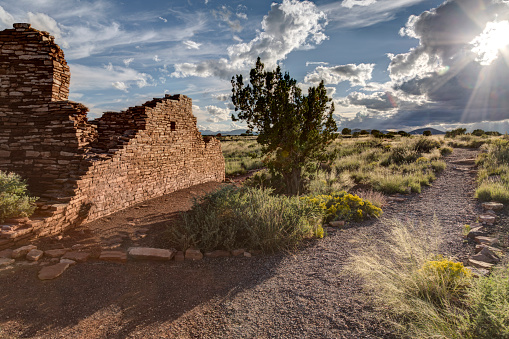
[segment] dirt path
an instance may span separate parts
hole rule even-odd
[[[172,338],[176,337],[215,338],[368,338],[391,337],[390,333],[375,319],[372,309],[366,303],[358,281],[342,273],[342,266],[352,251],[362,245],[354,240],[359,233],[369,234],[373,238],[380,236],[380,230],[384,227],[381,221],[374,220],[340,231],[332,231],[327,238],[314,242],[297,253],[247,258],[210,259],[197,262],[146,263],[132,262],[123,265],[100,262],[89,262],[72,267],[56,280],[41,282],[36,278],[37,267],[27,267],[0,273],[0,337],[83,338]],[[462,225],[474,221],[480,205],[472,198],[475,174],[454,168],[450,162],[475,157],[475,150],[457,149],[448,159],[449,166],[430,188],[424,189],[420,195],[412,195],[405,202],[393,203],[385,209],[385,217],[422,221],[424,226],[436,215],[443,227],[446,240],[445,251],[464,259],[471,249],[461,243]]]

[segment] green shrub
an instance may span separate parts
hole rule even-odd
[[[441,147],[440,150],[441,155],[444,156],[451,154],[453,151],[454,150],[450,147]]]
[[[432,151],[433,149],[438,148],[441,146],[439,141],[433,138],[419,137],[416,141],[413,147],[416,152],[424,153],[428,153]]]
[[[218,249],[230,250],[238,248],[245,248],[273,252],[278,250],[295,248],[304,238],[323,237],[324,233],[321,223],[322,213],[315,205],[302,201],[297,197],[277,196],[272,194],[271,189],[238,188],[227,186],[207,195],[195,202],[191,210],[183,215],[183,222],[180,226],[169,228],[167,234],[170,244],[184,250],[190,246],[194,246],[206,251]]]
[[[350,221],[351,220],[360,221],[366,218],[373,217],[377,217],[381,216],[382,212],[381,208],[377,207],[370,202],[361,198],[356,195],[349,194],[345,191],[330,195],[305,196],[300,198],[304,202],[309,203],[320,208],[323,212],[325,217],[325,221],[340,220]]]
[[[0,171],[0,222],[1,222],[8,218],[22,217],[31,216],[36,209],[35,202],[37,198],[28,196],[27,187],[26,182],[18,175],[14,173],[7,173]]]
[[[470,309],[470,325],[469,338],[509,338],[509,271],[507,266],[503,266],[495,269],[489,277],[481,277],[475,281],[472,288],[468,290],[468,298]]]
[[[484,180],[476,190],[475,197],[483,201],[495,201],[505,203],[509,203],[509,185],[505,184],[502,182],[498,181]]]

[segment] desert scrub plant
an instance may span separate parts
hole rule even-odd
[[[372,295],[374,305],[380,310],[380,317],[394,327],[402,337],[419,338],[461,338],[468,329],[468,316],[463,299],[467,294],[472,279],[469,271],[460,264],[449,259],[437,256],[440,246],[440,227],[436,220],[426,227],[390,219],[386,223],[386,234],[382,239],[375,242],[370,239],[360,239],[366,245],[353,255],[345,270],[362,278],[364,288]]]
[[[453,151],[454,150],[450,147],[444,146],[439,149],[442,156],[445,156],[451,154]]]
[[[182,214],[183,223],[176,227],[168,228],[167,235],[170,244],[184,250],[192,245],[206,251],[219,249],[228,250],[243,248],[273,252],[286,249],[294,249],[304,238],[323,237],[324,233],[321,223],[322,214],[318,207],[301,200],[297,197],[292,197],[273,195],[271,189],[241,188],[226,186],[197,200],[190,211]]]
[[[8,173],[0,171],[0,222],[1,222],[9,218],[24,217],[28,217],[32,215],[36,209],[35,202],[38,198],[29,196],[26,183],[17,173]]]
[[[248,139],[244,140],[240,139],[240,140],[224,142],[221,143],[222,151],[225,161],[225,174],[229,176],[237,174],[244,174],[249,170],[262,168],[264,166],[261,157],[261,147],[256,142],[256,140],[250,140]]]
[[[356,221],[360,221],[366,218],[382,216],[382,209],[374,205],[369,201],[343,191],[341,192],[330,195],[304,196],[300,198],[302,201],[315,206],[322,210],[325,222],[336,220],[343,220],[348,221],[352,220]]]
[[[481,200],[486,201],[490,201],[509,202],[509,140],[497,139],[488,145],[482,146],[486,153],[481,153],[476,160],[476,164],[480,167],[478,174],[478,187],[476,191],[476,197]]]

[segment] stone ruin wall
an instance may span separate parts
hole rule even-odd
[[[72,226],[91,221],[149,199],[205,182],[224,180],[224,162],[219,141],[213,138],[204,140],[196,127],[196,119],[192,114],[192,100],[186,96],[176,95],[153,100],[119,113],[108,112],[98,119],[88,122],[86,106],[68,100],[70,73],[62,52],[48,33],[35,30],[27,24],[15,24],[13,29],[0,31],[0,170],[19,174],[28,181],[31,194],[41,197],[37,213],[24,224],[4,224],[0,231],[0,249],[36,237],[56,234]]]

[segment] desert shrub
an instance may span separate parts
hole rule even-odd
[[[343,220],[348,221],[352,220],[356,221],[360,221],[366,218],[373,217],[380,217],[383,211],[368,201],[363,199],[356,195],[349,194],[343,191],[332,195],[327,195],[307,196],[301,197],[302,201],[306,202],[318,207],[323,211],[325,217],[325,221],[338,220]]]
[[[387,203],[387,201],[386,197],[383,193],[372,190],[374,189],[369,189],[367,190],[360,190],[356,193],[361,198],[370,202],[375,206],[381,208]]]
[[[469,334],[469,338],[509,338],[509,270],[507,266],[502,266],[494,270],[490,276],[486,277],[481,277],[475,281],[472,288],[468,290],[468,300],[470,309]]]
[[[329,195],[339,191],[347,190],[351,189],[354,185],[353,181],[349,174],[345,172],[338,173],[334,167],[331,171],[327,171],[321,170],[317,172],[309,182],[306,188],[307,194],[314,195]]]
[[[184,250],[190,246],[194,246],[206,251],[218,249],[231,250],[237,248],[246,248],[272,252],[284,249],[291,249],[298,245],[304,238],[323,237],[324,233],[321,223],[322,211],[315,205],[294,197],[272,195],[272,189],[238,188],[227,186],[207,195],[196,201],[190,211],[182,214],[183,222],[180,226],[169,228],[167,234],[170,244]]]
[[[0,222],[8,218],[22,217],[31,216],[36,209],[35,202],[37,198],[28,196],[28,194],[26,182],[17,174],[13,173],[7,173],[0,171]]]
[[[432,138],[420,137],[415,142],[413,146],[414,150],[417,152],[423,153],[428,153],[432,151],[433,149],[441,147],[440,146],[440,142],[436,139]]]
[[[392,164],[401,164],[405,163],[412,162],[418,159],[420,155],[417,151],[409,149],[406,147],[399,145],[398,146],[391,148],[390,152],[387,153],[381,161],[380,165],[384,166],[388,166]]]
[[[476,191],[476,197],[481,200],[486,201],[490,201],[509,202],[509,140],[500,139],[495,141],[488,145],[482,147],[487,153],[481,153],[476,160],[476,164],[480,167],[477,180],[479,185]]]
[[[445,156],[451,154],[453,151],[454,150],[450,147],[442,147],[439,149],[442,156]]]

